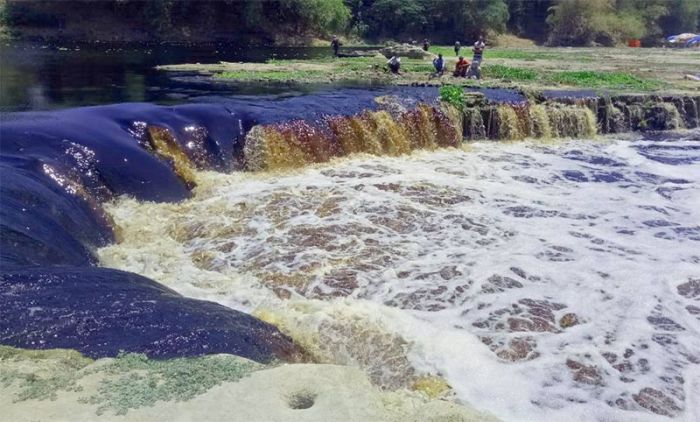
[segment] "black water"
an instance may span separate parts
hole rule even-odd
[[[291,95],[313,92],[329,88],[320,86],[295,87],[280,85],[271,86],[251,85],[215,85],[199,83],[196,78],[169,78],[165,72],[153,69],[158,65],[185,63],[216,63],[220,61],[262,62],[271,58],[284,59],[319,58],[330,55],[330,49],[321,47],[249,48],[232,44],[180,45],[158,44],[151,45],[137,44],[91,44],[47,45],[17,42],[0,45],[0,111],[38,110],[126,102],[154,102],[162,104],[178,104],[205,96],[244,94],[286,94]]]
[[[117,241],[118,233],[101,204],[124,194],[139,200],[175,202],[190,197],[191,193],[169,160],[151,150],[147,126],[167,128],[198,168],[228,172],[240,170],[244,137],[253,125],[300,119],[311,121],[335,114],[352,114],[376,107],[374,97],[383,94],[400,95],[408,106],[418,101],[435,102],[437,88],[400,88],[362,89],[333,86],[304,88],[218,85],[182,75],[175,79],[153,69],[157,64],[227,60],[262,60],[272,57],[311,57],[325,54],[323,49],[224,51],[217,47],[139,46],[73,46],[65,49],[24,44],[2,47],[0,82],[0,329],[0,344],[31,348],[71,347],[94,357],[113,356],[122,351],[141,352],[157,357],[187,356],[211,353],[231,353],[263,361],[273,358],[287,359],[293,344],[272,327],[246,315],[210,303],[186,299],[138,275],[98,268],[96,249]]]
[[[310,122],[328,115],[348,115],[376,107],[375,96],[393,94],[409,107],[417,102],[436,102],[438,88],[332,86],[299,88],[282,86],[220,85],[191,77],[172,78],[153,69],[154,65],[184,62],[259,61],[272,57],[287,58],[315,57],[329,53],[326,49],[256,49],[243,51],[232,46],[120,46],[100,45],[56,47],[26,44],[3,45],[0,62],[0,343],[31,348],[72,347],[94,356],[113,356],[120,350],[142,352],[163,357],[225,352],[267,360],[292,346],[273,328],[224,308],[182,298],[137,275],[97,268],[95,249],[117,241],[118,233],[101,204],[122,195],[145,201],[181,201],[191,196],[187,183],[176,172],[172,162],[150,148],[147,127],[154,126],[167,129],[198,168],[227,172],[240,170],[244,137],[255,124],[303,119]],[[506,90],[486,90],[486,97],[498,101],[521,101],[525,98]]]

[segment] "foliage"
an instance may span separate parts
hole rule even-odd
[[[501,65],[495,64],[497,65],[486,65],[482,67],[483,76],[490,78],[494,78],[512,80],[534,80],[538,78],[538,74],[536,71],[529,69],[518,68]]]
[[[509,16],[508,24],[508,29],[515,34],[527,38],[540,42],[544,42],[548,36],[546,20],[554,0],[507,0]]]
[[[196,34],[200,38],[271,42],[287,42],[345,33],[360,38],[403,41],[428,39],[433,43],[451,44],[458,40],[466,47],[481,33],[492,39],[493,35],[507,30],[521,36],[555,45],[579,46],[592,44],[613,45],[622,43],[631,38],[641,38],[645,45],[660,43],[664,36],[685,32],[696,32],[700,23],[700,0],[279,0],[271,1],[249,0],[105,0],[101,1],[77,0],[0,0],[0,23],[8,27],[10,32],[18,28],[45,28],[69,33],[71,28],[80,28],[91,22],[108,22],[115,32],[125,29],[146,32],[153,38],[167,40],[181,40]]]
[[[101,370],[114,377],[105,378],[95,394],[81,401],[98,405],[98,415],[110,410],[119,415],[124,415],[131,409],[147,406],[152,406],[158,401],[185,401],[204,393],[220,383],[237,381],[263,366],[259,364],[232,356],[210,356],[198,358],[181,358],[165,360],[152,360],[141,354],[126,354],[118,357]]]
[[[465,105],[465,101],[464,88],[460,86],[449,85],[445,85],[440,88],[440,100],[450,104],[454,106],[459,110],[463,110]]]
[[[125,353],[110,361],[101,361],[96,365],[90,365],[95,362],[75,351],[62,349],[34,351],[0,346],[0,386],[6,387],[15,384],[19,387],[14,401],[39,400],[56,400],[59,391],[91,393],[93,395],[80,397],[80,402],[96,405],[98,415],[108,411],[123,416],[130,409],[153,405],[158,401],[186,401],[224,382],[234,382],[265,366],[246,359],[230,355],[220,355],[160,360],[147,358],[144,354]],[[86,391],[81,384],[82,378],[99,373],[101,380],[97,391]]]
[[[575,46],[590,45],[594,43],[611,46],[623,43],[629,39],[643,39],[646,46],[660,43],[664,35],[668,35],[697,30],[700,17],[700,2],[696,0],[557,0],[555,5],[551,7],[547,22],[551,29],[548,40],[549,45],[571,45]]]
[[[637,77],[628,73],[617,72],[579,71],[563,71],[552,74],[548,79],[555,83],[592,88],[621,89],[652,90],[663,86],[663,82],[652,79],[645,79]]]

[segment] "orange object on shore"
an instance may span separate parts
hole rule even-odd
[[[641,46],[641,41],[637,39],[632,39],[628,40],[628,46],[634,48],[640,48]]]

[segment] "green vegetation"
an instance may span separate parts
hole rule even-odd
[[[440,78],[429,77],[435,71],[429,60],[403,58],[401,70],[403,75],[397,77],[383,71],[385,58],[367,57],[347,59],[293,60],[274,60],[264,64],[231,64],[223,66],[220,70],[212,69],[215,77],[243,82],[295,82],[364,81],[370,80],[400,84],[419,83],[444,84],[466,86],[498,86],[508,82],[517,82],[524,87],[545,87],[568,86],[613,91],[651,91],[673,87],[671,83],[628,72],[596,70],[595,65],[584,65],[572,70],[552,70],[558,68],[553,63],[575,60],[579,63],[592,62],[593,52],[582,51],[572,52],[562,49],[548,53],[550,57],[539,66],[535,60],[532,65],[522,66],[506,64],[508,59],[493,59],[497,63],[492,63],[488,58],[482,67],[483,81],[476,81],[452,77],[450,73],[454,63],[455,57],[447,57],[448,73]],[[493,50],[493,57],[529,56],[519,55],[512,50]],[[615,67],[637,66],[636,62],[626,63]],[[538,51],[529,51],[525,53],[537,56]],[[196,64],[193,68],[180,70],[198,70]],[[449,47],[438,47],[437,52]]]
[[[164,360],[152,360],[141,354],[124,354],[100,370],[113,377],[104,379],[96,394],[81,400],[82,402],[98,405],[97,414],[102,414],[107,411],[112,411],[118,415],[124,415],[131,409],[147,406],[152,406],[158,401],[185,401],[204,393],[211,388],[224,382],[232,382],[237,381],[264,366],[237,357],[224,355],[195,358],[183,358]]]
[[[265,366],[236,356],[222,355],[161,360],[149,359],[143,354],[123,354],[112,360],[93,365],[94,361],[75,351],[62,349],[39,351],[19,349],[0,345],[0,387],[15,385],[20,387],[14,401],[39,400],[56,400],[58,392],[85,392],[81,384],[82,378],[99,373],[102,377],[97,391],[90,391],[91,395],[79,398],[80,402],[97,405],[97,415],[110,411],[118,415],[126,414],[128,410],[146,406],[152,406],[158,401],[185,401],[193,398],[224,382],[234,382]]]
[[[664,36],[684,32],[692,32],[698,29],[700,22],[700,3],[696,0],[557,0],[546,20],[551,28],[548,38],[549,45],[586,46],[595,43],[607,46],[613,46],[631,39],[642,39],[646,45],[658,43]]]
[[[91,34],[147,33],[149,37],[169,41],[190,39],[266,43],[291,43],[309,41],[314,37],[328,37],[333,33],[344,34],[353,38],[378,41],[391,40],[403,41],[428,39],[432,42],[451,44],[458,39],[466,46],[480,34],[485,34],[493,42],[495,34],[508,32],[552,45],[586,46],[595,43],[610,46],[625,42],[631,38],[641,38],[646,46],[660,43],[664,35],[697,31],[700,24],[700,1],[696,0],[282,0],[270,1],[248,0],[209,0],[191,1],[169,0],[106,0],[97,2],[85,0],[0,0],[0,21],[12,29],[29,28],[51,30],[58,36],[84,28]],[[91,26],[90,22],[101,22]]]
[[[461,86],[447,85],[440,88],[440,100],[446,102],[454,106],[460,111],[464,110],[465,102],[464,88]]]
[[[548,79],[556,83],[591,88],[622,89],[631,89],[644,91],[658,89],[665,85],[662,81],[651,79],[644,79],[636,77],[628,73],[616,72],[576,71],[564,71],[551,74]]]
[[[39,400],[56,400],[58,391],[81,391],[81,387],[77,385],[76,373],[93,362],[91,359],[83,357],[79,352],[71,350],[29,350],[19,349],[7,346],[0,346],[0,386],[8,386],[16,382],[20,383],[22,389],[14,401],[23,401],[32,399]],[[33,372],[28,373],[13,368],[9,363],[31,360]]]
[[[317,79],[325,75],[321,72],[307,71],[240,71],[224,72],[216,76],[225,79],[232,79],[240,81],[263,81],[276,82],[299,81],[307,81]]]
[[[494,65],[484,65],[482,68],[483,77],[511,80],[516,80],[521,81],[526,80],[531,81],[537,79],[539,75],[536,71],[529,69],[511,67],[503,65],[496,64]]]

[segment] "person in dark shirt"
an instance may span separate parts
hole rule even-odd
[[[392,56],[387,62],[388,70],[389,70],[394,74],[400,75],[400,69],[401,61],[400,57]]]
[[[459,41],[456,41],[454,45],[454,49],[456,57],[457,56],[459,56],[459,53],[461,49],[461,45]]]
[[[334,54],[335,57],[338,57],[339,51],[340,46],[341,44],[337,36],[334,35],[332,38],[331,44]]]
[[[430,44],[428,40],[426,39],[424,39],[423,43],[423,47],[424,51],[428,51],[430,46]]]
[[[442,54],[438,54],[438,57],[433,60],[433,64],[435,69],[435,73],[434,76],[442,76],[444,73],[445,67],[445,63]]]

